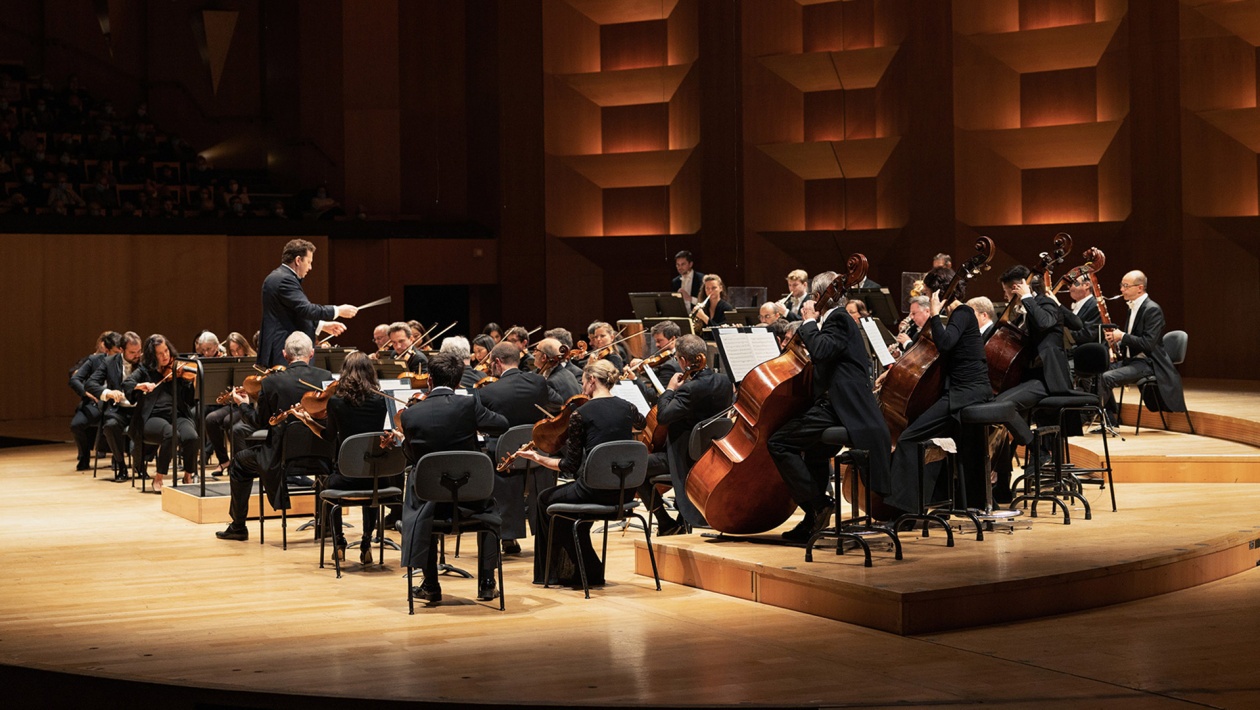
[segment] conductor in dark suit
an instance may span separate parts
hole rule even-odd
[[[833,308],[818,314],[811,299],[802,306],[803,323],[798,331],[813,363],[813,404],[805,413],[783,425],[768,441],[768,450],[793,498],[806,514],[799,525],[782,536],[789,541],[802,542],[827,526],[836,503],[826,493],[829,476],[828,458],[834,450],[818,444],[821,432],[829,427],[842,426],[846,428],[855,448],[870,451],[869,486],[881,494],[888,489],[890,434],[870,387],[871,364],[858,326],[843,308]],[[837,276],[836,272],[829,271],[814,276],[810,295],[815,299],[827,289]]]
[[[1121,293],[1128,305],[1127,320],[1117,323],[1115,328],[1103,331],[1108,344],[1118,345],[1122,359],[1115,363],[1110,370],[1102,375],[1101,381],[1109,413],[1113,418],[1118,416],[1112,391],[1114,387],[1133,383],[1148,375],[1154,374],[1159,401],[1145,403],[1153,411],[1187,412],[1180,376],[1163,347],[1163,338],[1166,323],[1162,308],[1150,298],[1146,290],[1147,278],[1143,272],[1135,270],[1127,273],[1121,283]],[[1122,316],[1116,314],[1112,316],[1119,322]]]
[[[262,303],[263,311],[258,350],[258,364],[266,368],[284,364],[283,348],[287,337],[294,332],[304,332],[313,342],[320,330],[337,336],[345,331],[345,325],[334,321],[338,318],[353,318],[357,313],[357,308],[351,305],[325,306],[312,304],[305,295],[301,282],[311,270],[315,246],[308,240],[294,239],[286,244],[282,253],[282,263],[265,278],[262,288]]]
[[[408,458],[413,464],[429,453],[448,451],[478,451],[477,431],[500,434],[509,427],[505,416],[486,409],[477,397],[456,395],[453,389],[459,385],[464,369],[463,360],[453,353],[441,352],[429,360],[429,372],[433,387],[425,399],[408,407],[401,415],[402,432]],[[432,544],[432,526],[435,516],[450,516],[450,505],[415,499],[412,485],[407,485],[402,516],[403,536],[402,559],[407,566],[423,569],[423,585],[412,589],[413,597],[433,602],[441,601],[441,591],[438,581],[437,552]],[[494,572],[497,566],[498,552],[489,533],[482,532],[478,534],[478,599],[485,601],[496,597]],[[496,517],[492,508],[473,503],[465,512],[475,519],[479,516]]]
[[[705,274],[695,270],[691,251],[684,250],[678,252],[675,256],[675,264],[678,275],[673,278],[671,286],[673,291],[677,292],[682,296],[685,303],[689,309],[698,300]]]
[[[245,524],[253,480],[259,477],[273,509],[287,509],[289,504],[283,457],[283,440],[288,427],[305,427],[291,416],[284,422],[268,429],[266,441],[260,446],[243,450],[233,456],[229,467],[230,491],[231,498],[229,510],[231,522],[227,529],[216,533],[220,539],[248,540],[248,532]],[[303,382],[318,386],[332,379],[332,372],[309,365],[313,352],[313,342],[305,333],[295,332],[284,342],[284,356],[288,363],[285,371],[269,375],[263,380],[257,406],[252,406],[243,394],[234,395],[234,402],[241,406],[241,417],[258,428],[268,427],[270,418],[301,402],[302,395],[313,390]],[[310,473],[331,473],[331,460],[311,464]]]
[[[558,396],[553,395],[547,381],[540,375],[519,369],[520,349],[513,343],[505,341],[495,346],[490,354],[491,372],[499,380],[476,391],[478,398],[485,407],[505,417],[510,427],[535,423],[546,415],[539,408],[557,411]],[[503,518],[501,535],[505,553],[514,554],[520,551],[518,540],[526,536],[526,518],[534,525],[538,524],[537,512],[533,509],[537,494],[555,484],[555,477],[547,472],[531,472],[527,475],[512,471],[505,475],[496,474],[494,495],[496,503],[495,512]],[[487,449],[493,457],[498,439],[487,437]],[[530,483],[528,494],[530,503],[527,508],[527,476]]]

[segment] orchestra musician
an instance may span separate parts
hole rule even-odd
[[[762,304],[759,308],[758,318],[760,323],[767,326],[781,319],[787,319],[787,315],[782,315],[780,311],[781,307],[777,303],[768,301]]]
[[[1108,344],[1119,347],[1120,359],[1100,378],[1108,413],[1114,423],[1119,421],[1113,389],[1133,383],[1149,375],[1155,376],[1159,401],[1146,403],[1158,410],[1176,412],[1187,412],[1180,376],[1162,345],[1166,322],[1162,308],[1150,298],[1147,289],[1147,277],[1141,270],[1127,272],[1120,283],[1121,294],[1129,309],[1127,320],[1123,327],[1118,322],[1115,328],[1105,329],[1103,334]]]
[[[392,357],[396,360],[405,360],[406,371],[414,373],[422,373],[427,371],[427,358],[418,347],[421,343],[417,341],[409,324],[405,322],[399,321],[389,324],[388,329],[389,339],[393,349]]]
[[[302,288],[302,280],[309,274],[312,267],[315,245],[307,240],[293,239],[286,244],[282,252],[282,263],[265,278],[262,289],[263,312],[258,351],[258,365],[267,368],[284,363],[283,345],[292,332],[303,332],[314,342],[318,332],[326,332],[335,336],[345,332],[346,326],[334,319],[341,318],[353,318],[358,310],[354,305],[321,306],[310,303]]]
[[[707,302],[703,305],[698,305],[693,311],[692,316],[701,326],[714,327],[726,324],[726,313],[735,309],[725,300],[726,294],[724,283],[719,275],[709,274],[704,277],[704,291]],[[712,336],[706,332],[705,340],[711,340]]]
[[[133,409],[120,407],[120,403],[127,402],[123,390],[124,384],[141,361],[142,353],[142,340],[136,332],[128,331],[122,335],[122,352],[107,357],[99,368],[94,371],[85,389],[99,401],[102,408],[101,424],[103,436],[110,450],[115,483],[129,480],[129,473],[126,468],[125,457],[127,450],[127,431],[133,415]]]
[[[225,349],[222,347],[217,335],[210,331],[204,330],[195,338],[194,351],[197,357],[202,358],[217,358],[225,355]]]
[[[569,369],[565,367],[567,359],[562,352],[562,344],[557,338],[547,337],[538,342],[535,348],[535,361],[539,368],[539,374],[546,378],[547,384],[552,393],[552,402],[562,404],[571,397],[581,392],[581,387]]]
[[[379,383],[371,361],[366,354],[356,351],[350,353],[343,362],[336,392],[327,402],[327,417],[323,437],[333,443],[335,451],[339,451],[343,441],[354,435],[381,431],[388,413],[386,399],[374,391],[379,389]],[[362,516],[363,530],[360,542],[360,562],[365,565],[372,563],[371,545],[378,518],[378,509],[363,505]],[[361,477],[351,478],[334,471],[327,479],[325,488],[340,490],[372,490],[374,479]],[[334,555],[344,561],[347,544],[343,531],[341,512],[338,507],[331,521],[334,538]],[[404,478],[400,475],[379,480],[380,487],[402,487]]]
[[[557,457],[536,451],[522,452],[520,456],[543,466],[575,478],[580,474],[587,453],[597,445],[608,442],[633,440],[634,431],[645,426],[644,417],[634,405],[611,394],[611,390],[621,378],[618,369],[604,359],[588,363],[583,372],[582,390],[591,400],[574,410],[569,420],[564,450]],[[541,514],[540,524],[536,529],[533,583],[538,584],[549,583],[581,587],[577,571],[577,555],[581,553],[588,583],[592,586],[604,585],[604,566],[590,542],[590,526],[579,526],[578,539],[575,547],[573,521],[562,519],[556,521],[554,533],[557,537],[551,562],[552,579],[544,580],[547,564],[546,552],[551,520],[545,511],[552,503],[590,503],[614,506],[623,496],[628,500],[634,491],[593,490],[578,479],[572,483],[556,486],[542,491],[539,503]]]
[[[484,362],[485,368],[481,371],[484,373],[488,371],[489,364],[487,359],[490,352],[497,343],[490,335],[482,334],[475,337],[471,343],[471,357],[470,362],[475,367],[480,367]]]
[[[845,312],[835,307],[821,313],[815,311],[815,301],[837,278],[836,272],[828,271],[814,276],[811,288],[811,298],[802,305],[802,322],[797,332],[808,351],[813,365],[813,403],[804,413],[784,424],[768,441],[768,450],[793,498],[804,512],[804,517],[796,527],[782,535],[787,541],[804,542],[827,526],[835,507],[834,500],[825,492],[829,481],[829,459],[835,450],[819,444],[820,433],[829,427],[842,426],[846,428],[855,448],[870,451],[869,487],[880,493],[888,488],[888,452],[892,446],[890,434],[871,389],[871,365],[858,326]]]
[[[503,331],[500,325],[494,322],[490,322],[483,327],[482,334],[491,338],[495,345],[503,339]]]
[[[71,422],[70,427],[77,449],[77,471],[83,471],[91,468],[90,458],[94,444],[93,429],[99,424],[101,416],[101,406],[97,396],[88,390],[87,385],[96,371],[100,369],[107,358],[120,352],[122,348],[122,335],[114,331],[105,331],[98,336],[96,351],[80,361],[72,372],[69,381],[70,388],[81,398]]]
[[[245,524],[253,480],[259,478],[274,510],[287,509],[289,505],[283,457],[283,437],[288,427],[305,425],[292,419],[278,426],[267,427],[271,418],[301,402],[302,395],[313,390],[302,381],[319,387],[332,378],[332,372],[309,364],[314,351],[312,339],[304,331],[293,332],[285,341],[283,351],[287,365],[284,371],[267,375],[263,380],[256,407],[250,403],[248,397],[241,391],[233,393],[233,400],[240,408],[242,418],[256,428],[268,427],[266,440],[262,445],[235,452],[228,469],[231,499],[229,509],[231,521],[226,529],[215,534],[220,539],[245,541],[249,538]],[[331,470],[331,461],[318,460],[309,463],[310,472],[318,474]]]
[[[439,350],[443,353],[450,353],[457,357],[465,366],[458,386],[469,391],[479,381],[489,376],[488,373],[479,371],[472,367],[470,349],[468,339],[462,336],[448,336],[443,339]]]
[[[194,421],[193,406],[196,400],[193,383],[172,373],[177,351],[163,335],[155,334],[148,337],[143,344],[140,366],[134,369],[122,386],[122,399],[136,404],[130,431],[133,444],[135,468],[142,477],[146,476],[144,444],[154,444],[159,446],[156,458],[156,472],[153,478],[152,491],[160,492],[172,458],[172,438],[176,436],[184,471],[184,482],[190,482],[198,461],[199,436]],[[175,411],[175,387],[179,388],[179,412]]]
[[[675,504],[681,518],[689,525],[706,525],[704,517],[687,496],[685,490],[688,473],[694,462],[690,457],[689,446],[690,436],[695,425],[720,413],[731,405],[735,392],[730,379],[707,366],[685,381],[683,371],[673,373],[657,403],[657,425],[668,427],[668,443],[666,449],[666,463],[675,494]],[[687,370],[707,355],[707,346],[700,337],[688,334],[677,338],[676,357],[681,368]],[[649,508],[655,510],[659,526],[658,535],[677,534],[686,531],[681,522],[670,519],[662,506],[654,504],[655,487],[646,482],[640,492]]]
[[[674,349],[681,331],[677,323],[665,320],[652,325],[650,332],[654,347],[653,354]],[[663,385],[668,382],[673,375],[682,371],[675,355],[671,356],[652,368],[659,382]],[[638,376],[637,381],[648,402],[654,404],[658,400],[659,394],[644,372],[643,373]],[[631,371],[636,371],[643,359],[633,358],[623,373],[623,378],[631,375]]]
[[[390,324],[386,323],[382,323],[375,326],[373,330],[373,341],[377,351],[371,355],[372,359],[376,359],[376,354],[386,349],[391,347],[389,331]]]
[[[510,426],[507,418],[486,408],[478,397],[455,395],[454,388],[459,386],[464,367],[461,359],[451,352],[440,352],[431,359],[429,373],[433,387],[424,399],[408,406],[401,414],[402,437],[408,460],[413,464],[429,453],[448,451],[478,451],[477,432],[500,435]],[[442,601],[438,575],[437,549],[432,544],[432,523],[436,516],[449,517],[451,504],[438,504],[414,498],[413,486],[406,486],[402,519],[402,558],[406,565],[424,570],[422,585],[411,589],[412,596],[432,603]],[[481,532],[477,535],[478,557],[478,601],[488,601],[497,597],[494,578],[498,557],[491,533]],[[473,519],[495,511],[478,503],[460,503],[461,507],[471,509]],[[519,352],[513,345],[502,343],[495,348],[504,347],[514,355]],[[501,381],[478,392],[501,385]],[[498,361],[509,356],[504,352]],[[511,382],[518,375],[506,378]]]
[[[786,280],[789,291],[788,295],[775,303],[781,316],[790,321],[802,320],[800,310],[804,302],[808,300],[809,278],[807,272],[801,269],[795,269],[787,275]]]
[[[672,290],[680,294],[685,304],[689,307],[697,301],[702,288],[701,283],[706,275],[694,270],[694,265],[692,253],[686,250],[681,250],[675,256],[675,264],[678,275],[673,278],[671,286]]]
[[[904,353],[912,346],[920,333],[931,316],[929,297],[920,295],[910,298],[909,315],[907,319],[903,320],[896,338],[900,352]]]
[[[570,351],[574,348],[575,343],[572,335],[569,330],[562,327],[556,327],[544,331],[544,337],[549,338],[553,338]],[[569,374],[576,386],[576,390],[580,392],[580,385],[581,369],[571,361],[568,357],[562,359],[558,367]]]
[[[1071,334],[1075,343],[1079,344],[1097,339],[1100,335],[1098,327],[1101,323],[1101,314],[1092,289],[1092,285],[1088,276],[1082,276],[1072,281],[1069,286],[1069,295],[1072,300],[1071,311],[1082,321],[1081,328],[1073,330]]]
[[[587,331],[590,351],[592,355],[588,357],[587,363],[594,354],[611,347],[612,352],[602,358],[608,359],[619,372],[626,362],[626,354],[621,343],[613,344],[615,340],[615,330],[611,324],[601,321],[595,321],[589,325]]]
[[[983,342],[987,343],[996,331],[996,320],[995,308],[991,300],[984,296],[978,296],[967,300],[966,305],[972,308],[975,313]]]
[[[239,416],[238,406],[230,400],[227,405],[209,409],[205,417],[206,436],[219,463],[218,467],[212,471],[212,475],[221,476],[226,472],[229,460],[226,441],[230,431],[233,451],[243,449],[245,438],[255,429]],[[256,353],[240,332],[231,332],[223,342],[228,357],[256,357]]]
[[[503,340],[516,346],[520,354],[518,362],[518,366],[522,371],[530,372],[534,370],[532,355],[528,352],[529,340],[529,333],[523,326],[513,326],[504,333]]]
[[[968,426],[960,431],[959,414],[964,407],[992,400],[993,396],[983,344],[973,309],[961,301],[965,299],[966,281],[958,282],[952,304],[941,304],[940,292],[953,280],[954,271],[940,266],[925,274],[924,287],[930,293],[928,318],[924,321],[940,354],[946,391],[901,433],[891,463],[892,486],[884,498],[886,503],[902,511],[918,512],[919,486],[918,461],[918,444],[936,437],[953,436],[957,442],[960,466],[967,483],[967,501],[981,501],[985,499],[983,486],[987,485],[987,473],[983,467],[984,443],[981,428]],[[944,490],[946,481],[940,478],[941,466],[928,466],[924,472],[924,489],[928,501],[943,499],[937,488]],[[937,316],[943,311],[948,312],[948,321],[944,323]]]
[[[230,357],[256,357],[256,353],[249,343],[241,333],[233,331],[229,333],[224,342],[226,349],[226,355]]]
[[[506,338],[490,352],[491,372],[499,380],[476,390],[477,397],[486,408],[505,417],[509,427],[537,423],[544,415],[543,409],[557,412],[558,407],[545,379],[540,375],[523,371],[519,367],[521,351],[517,345]],[[494,511],[502,517],[501,537],[505,554],[520,554],[519,539],[525,537],[527,514],[532,526],[539,521],[532,506],[539,491],[555,482],[545,480],[548,476],[537,476],[532,479],[535,485],[527,492],[526,476],[511,472],[506,475],[496,474],[494,495],[496,503]],[[486,447],[493,457],[498,438],[487,437]]]

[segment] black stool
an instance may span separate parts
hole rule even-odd
[[[1031,502],[1030,517],[1038,517],[1037,503],[1044,501],[1052,503],[1051,513],[1058,507],[1062,507],[1064,525],[1071,524],[1070,509],[1059,497],[1066,494],[1066,486],[1056,472],[1056,464],[1045,465],[1041,458],[1042,440],[1045,436],[1058,436],[1060,431],[1057,425],[1037,426],[1033,433],[1033,440],[1027,446],[1027,458],[1029,472],[1018,478],[1012,483],[1012,490],[1022,489],[1022,493],[1014,498],[1010,505],[1013,510],[1022,502]],[[1088,502],[1080,498],[1086,504],[1087,520],[1089,516]],[[1051,458],[1058,460],[1058,448]]]
[[[976,528],[976,541],[983,541],[983,526],[975,513],[967,508],[964,486],[960,507],[958,492],[958,469],[952,454],[928,441],[918,443],[917,459],[918,469],[918,501],[917,512],[901,514],[893,523],[893,528],[899,531],[904,524],[909,523],[922,522],[922,537],[929,537],[929,530],[932,523],[940,524],[947,534],[946,547],[954,547],[953,531],[948,518],[952,516],[964,517],[970,520]],[[947,498],[943,501],[927,502],[927,493],[925,489],[925,471],[929,454],[933,449],[942,453],[949,470],[948,486],[949,490]]]
[[[872,505],[870,486],[866,485],[864,503],[867,514],[861,514],[855,494],[851,500],[851,517],[841,520],[837,510],[835,526],[818,532],[807,541],[805,561],[812,562],[813,543],[818,539],[826,537],[836,537],[836,554],[843,554],[843,539],[855,540],[864,552],[864,566],[869,567],[873,566],[870,550],[864,536],[873,534],[886,535],[891,539],[897,561],[903,559],[903,551],[895,530],[874,520],[869,513]],[[836,486],[838,492],[843,483],[840,476],[840,465],[850,464],[855,476],[860,477],[863,470],[867,471],[869,480],[869,451],[849,448],[853,445],[845,427],[829,427],[823,431],[820,437],[820,443],[845,449],[833,457],[834,473],[837,481]]]
[[[1071,414],[1090,413],[1098,414],[1100,421],[1105,422],[1105,412],[1097,396],[1086,392],[1080,392],[1068,395],[1053,395],[1042,399],[1033,409],[1034,416],[1039,411],[1056,412],[1060,434],[1055,460],[1055,477],[1061,479],[1079,491],[1084,483],[1095,484],[1103,488],[1110,488],[1110,495],[1113,512],[1117,509],[1107,433],[1105,427],[1100,427],[1100,433],[1104,450],[1103,465],[1095,468],[1079,467],[1071,463],[1066,432],[1067,417]],[[1105,478],[1080,478],[1087,474],[1105,474]]]
[[[1017,443],[1027,444],[1033,440],[1033,434],[1019,414],[1013,403],[1009,402],[990,401],[964,407],[960,413],[960,420],[963,425],[982,425],[986,433],[983,449],[983,470],[981,474],[984,480],[985,500],[983,509],[968,509],[976,511],[975,517],[991,531],[995,523],[1006,522],[1023,513],[1012,505],[1010,509],[995,509],[994,505],[991,472],[991,459],[987,442],[989,433],[994,426],[1003,426],[1014,436]]]

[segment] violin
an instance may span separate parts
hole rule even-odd
[[[393,420],[395,430],[382,433],[379,443],[380,448],[386,449],[398,444],[402,436],[402,428],[401,418],[405,409],[427,398],[429,392],[414,392],[409,399],[405,401],[379,389],[371,388],[375,393],[403,405],[395,414]]]
[[[161,384],[176,378],[186,382],[192,383],[196,381],[198,368],[194,363],[185,363],[177,364],[173,357],[160,371],[162,377],[157,384]]]
[[[658,405],[653,405],[646,416],[646,423],[642,431],[635,438],[644,444],[651,453],[663,450],[668,440],[668,427],[658,423]],[[682,381],[685,382],[693,378],[707,366],[707,358],[705,353],[699,353],[696,358],[682,373]],[[672,355],[672,350],[661,351]],[[655,357],[661,357],[659,353]]]
[[[300,403],[307,414],[316,419],[326,419],[329,400],[335,395],[339,381],[335,380],[323,389],[302,380],[298,381],[313,390],[303,394]]]
[[[489,376],[479,380],[473,384],[472,389],[480,389],[491,383],[497,382],[499,378],[493,376]]]
[[[1019,383],[1025,370],[1035,357],[1035,350],[1028,342],[1027,329],[1015,325],[1016,306],[1021,299],[1013,297],[996,325],[996,329],[985,345],[985,353],[989,368],[990,383],[995,393],[999,393]],[[1061,263],[1072,248],[1072,237],[1062,232],[1055,235],[1052,252],[1043,252],[1037,265],[1031,270],[1030,277],[1037,276],[1044,282],[1049,275],[1049,269],[1055,264]]]
[[[714,442],[692,469],[687,480],[686,493],[716,531],[733,534],[753,534],[772,529],[787,520],[797,506],[768,451],[767,441],[785,423],[804,412],[813,402],[812,367],[798,334],[794,334],[781,355],[752,369],[741,382],[734,406],[735,420],[731,432]],[[838,275],[816,302],[822,311],[833,306],[848,288],[862,282],[869,270],[865,255],[853,253],[846,262],[847,272]]]
[[[216,397],[216,403],[224,406],[232,404],[235,393],[236,394],[244,391],[242,387],[228,387],[227,389]]]
[[[324,426],[314,420],[313,416],[303,408],[303,404],[300,402],[276,414],[269,419],[269,425],[274,427],[282,423],[291,415],[310,429],[312,433],[321,439],[324,430]]]
[[[569,421],[573,412],[591,399],[586,394],[578,394],[570,397],[557,413],[538,421],[533,427],[531,440],[503,459],[496,467],[496,472],[505,473],[520,454],[535,449],[551,453],[560,451],[567,438]]]
[[[626,380],[632,379],[642,373],[645,367],[656,367],[667,360],[674,356],[675,352],[674,348],[665,348],[642,360],[634,366],[626,368],[631,374],[621,379]]]
[[[252,398],[257,398],[261,390],[263,380],[268,376],[279,372],[283,372],[287,369],[282,365],[277,365],[265,370],[255,365],[254,368],[259,374],[247,376],[243,381],[242,388],[246,394]]]
[[[418,373],[404,372],[399,374],[397,379],[401,381],[409,381],[410,387],[412,389],[427,390],[431,388],[430,374],[426,373]]]

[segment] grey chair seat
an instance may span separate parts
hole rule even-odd
[[[639,507],[639,501],[630,501],[621,506],[611,505],[568,503],[556,503],[548,506],[547,511],[552,514],[560,513],[575,514],[586,516],[612,515],[627,514]]]
[[[371,500],[373,497],[373,491],[369,489],[356,489],[352,490],[332,489],[326,489],[320,492],[320,498],[325,499],[354,500]],[[402,489],[395,487],[380,488],[377,492],[377,498],[402,497]]]
[[[820,436],[820,443],[842,447],[848,446],[852,443],[846,428],[844,427],[829,427],[824,429]]]

